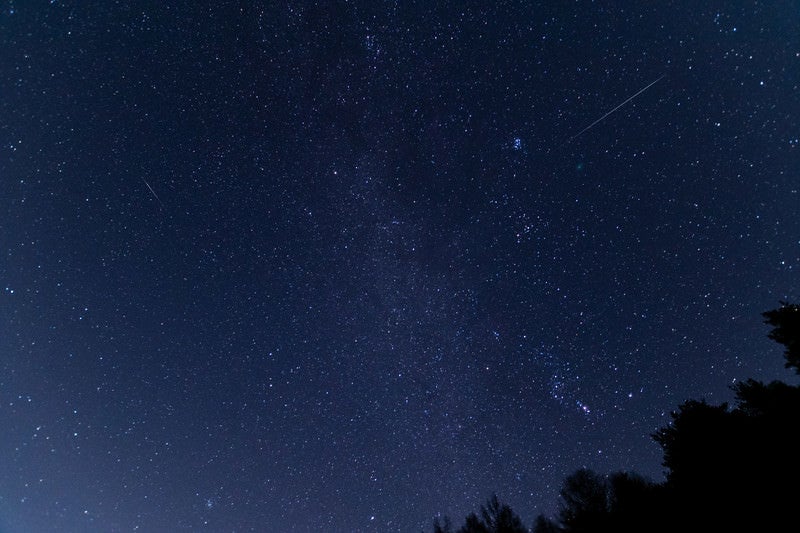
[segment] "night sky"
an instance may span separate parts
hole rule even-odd
[[[553,513],[562,479],[583,465],[602,473],[628,469],[662,481],[661,450],[650,437],[687,398],[730,401],[735,379],[792,379],[759,313],[800,298],[800,8],[796,1],[347,1],[313,2],[0,0],[0,532],[420,532],[441,512],[459,521],[495,493],[531,524],[538,512]]]

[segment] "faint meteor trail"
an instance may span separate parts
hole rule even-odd
[[[149,183],[143,178],[142,179],[142,180],[161,206],[163,208],[161,209],[166,209],[163,203]]]
[[[662,74],[662,75],[641,89],[618,105],[609,111],[579,132],[571,137],[567,142],[572,142],[576,138],[584,133],[602,121],[617,110],[629,102],[648,89],[663,78],[666,76]]]

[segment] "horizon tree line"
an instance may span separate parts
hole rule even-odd
[[[434,519],[433,533],[490,533],[713,532],[799,531],[800,490],[800,387],[776,380],[769,383],[749,379],[732,386],[735,396],[734,405],[712,405],[703,400],[687,400],[671,413],[671,423],[651,435],[662,448],[666,479],[658,484],[632,472],[618,472],[602,475],[584,467],[566,477],[560,490],[558,511],[554,517],[538,516],[530,529],[515,512],[494,495],[476,512],[470,513],[461,527],[455,530],[450,518]],[[785,367],[800,375],[800,306],[782,301],[779,308],[761,314],[771,328],[768,337],[784,346]]]

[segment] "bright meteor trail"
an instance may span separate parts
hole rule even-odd
[[[617,110],[629,102],[648,89],[653,85],[662,79],[666,75],[662,75],[612,109],[576,134],[571,137],[568,142],[570,142],[590,129],[597,124],[602,121]]]
[[[164,204],[163,204],[153,188],[151,186],[143,177],[142,180],[145,184],[149,190],[156,199],[163,209],[165,208]]]

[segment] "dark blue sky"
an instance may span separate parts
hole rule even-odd
[[[419,532],[441,511],[459,519],[495,492],[530,524],[538,512],[553,512],[561,480],[582,465],[602,473],[630,469],[661,480],[660,449],[649,437],[684,399],[730,400],[734,379],[791,379],[760,315],[783,299],[798,301],[800,255],[800,13],[795,2],[521,2],[510,1],[168,2],[0,0],[0,532],[216,531],[315,532]]]

